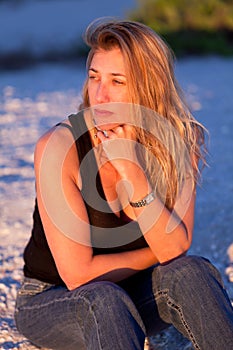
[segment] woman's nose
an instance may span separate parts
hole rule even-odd
[[[96,102],[101,103],[105,103],[110,102],[109,95],[108,87],[102,82],[100,82],[96,91]]]

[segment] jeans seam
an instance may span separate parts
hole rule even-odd
[[[182,308],[179,304],[176,304],[174,300],[168,295],[169,290],[168,289],[164,289],[166,290],[162,290],[157,292],[156,291],[155,298],[156,301],[164,297],[166,298],[167,303],[168,307],[172,308],[174,310],[179,314],[181,322],[189,335],[190,339],[192,342],[195,349],[199,350],[201,349],[198,344],[191,330],[186,321],[183,313]]]
[[[91,304],[89,300],[82,296],[80,298],[84,300],[89,306],[89,308],[91,311],[93,318],[95,322],[96,327],[96,331],[97,335],[98,343],[100,350],[104,349],[103,348],[101,344],[99,328],[98,322],[95,316],[95,315],[92,304]]]

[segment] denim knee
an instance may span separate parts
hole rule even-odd
[[[122,299],[123,301],[127,298],[127,294],[117,285],[111,282],[107,281],[102,281],[98,282],[93,282],[89,284],[79,287],[78,290],[79,296],[83,297],[86,301],[90,302],[91,305],[96,305],[96,307],[101,308],[103,308],[105,311],[108,304],[112,306],[115,304],[118,304]]]
[[[205,285],[210,283],[214,280],[218,282],[223,288],[223,283],[219,271],[212,265],[208,259],[202,257],[196,256],[182,256],[163,266],[158,266],[155,276],[156,281],[153,285],[157,286],[161,289],[169,289],[169,290],[178,288],[182,290],[184,288],[188,288],[193,289],[198,286],[200,287],[199,292],[202,290]]]
[[[117,318],[120,310],[122,314],[130,312],[136,319],[140,319],[139,314],[133,302],[127,293],[120,287],[116,284],[108,281],[100,281],[91,283],[79,288],[79,295],[82,296],[91,307],[93,311],[101,315],[105,315],[106,318]],[[141,326],[144,327],[144,326],[141,322]],[[80,288],[82,290],[80,293]]]
[[[195,313],[199,306],[204,303],[204,299],[210,299],[215,295],[224,292],[223,283],[219,272],[206,258],[195,256],[184,256],[178,258],[167,264],[156,268],[153,274],[153,290],[161,318],[167,323],[171,323],[171,313],[177,313],[184,309],[192,313]]]
[[[154,271],[153,276],[153,289],[160,316],[165,322],[173,324],[184,336],[191,340],[196,349],[200,349],[198,344],[199,340],[200,328],[197,327],[198,322],[202,323],[202,320],[208,318],[205,314],[211,313],[207,309],[207,304],[211,307],[220,296],[222,287],[222,283],[220,274],[216,268],[206,259],[198,256],[184,256],[176,259],[165,265],[158,266]],[[209,300],[213,301],[212,305]]]
[[[141,349],[144,343],[145,333],[145,327],[136,307],[126,292],[119,286],[113,283],[105,281],[94,282],[79,288],[79,296],[84,300],[82,314],[86,316],[80,322],[84,331],[85,342],[88,349],[95,349],[98,342],[100,350],[101,349],[109,348],[109,342],[111,338],[112,348],[122,349],[127,348]],[[122,337],[118,337],[120,333]]]

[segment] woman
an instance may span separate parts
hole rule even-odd
[[[186,337],[191,340],[195,349],[229,349],[233,342],[233,311],[217,270],[204,258],[186,255],[191,243],[194,220],[195,190],[199,175],[198,162],[203,161],[204,129],[192,116],[184,102],[173,72],[173,60],[170,50],[157,34],[140,23],[124,21],[96,21],[89,26],[86,33],[86,42],[91,47],[87,62],[88,76],[83,89],[83,102],[78,114],[71,116],[44,135],[37,143],[35,153],[36,190],[37,194],[32,235],[24,253],[24,280],[18,293],[15,314],[16,323],[19,331],[36,345],[54,349],[143,349],[145,338],[172,324]]]

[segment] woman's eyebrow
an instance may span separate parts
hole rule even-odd
[[[114,76],[119,76],[126,77],[125,74],[121,73],[116,73],[118,72],[114,73],[109,73]],[[99,73],[99,71],[92,67],[91,68],[90,66],[89,71],[93,71],[95,73]]]
[[[111,73],[111,75],[115,76],[119,76],[126,77],[125,74],[121,73]]]
[[[91,67],[89,68],[89,72],[90,70],[96,73],[97,73],[99,72],[95,69]]]

